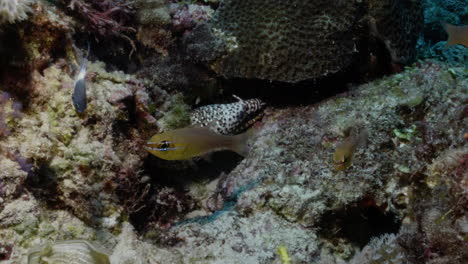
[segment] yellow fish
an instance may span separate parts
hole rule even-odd
[[[152,154],[162,159],[169,160],[185,160],[211,152],[221,150],[230,150],[235,152],[242,156],[246,156],[248,152],[248,148],[247,141],[252,133],[252,129],[242,134],[231,136],[217,134],[206,127],[190,127],[186,128],[178,129],[154,135],[146,144],[145,149]]]
[[[446,46],[447,47],[460,44],[466,47],[468,47],[468,25],[460,26],[456,26],[446,23],[443,22],[442,24],[444,28],[448,35],[448,38]]]
[[[349,167],[351,164],[352,159],[355,152],[360,146],[364,145],[367,139],[368,135],[367,130],[363,129],[359,134],[350,135],[341,143],[337,146],[333,156],[333,161],[335,169],[339,171],[342,171]]]
[[[284,246],[279,246],[277,250],[279,255],[280,255],[281,260],[282,264],[291,264],[291,258],[290,258],[286,247]]]

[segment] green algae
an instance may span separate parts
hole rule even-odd
[[[172,97],[171,102],[171,107],[169,111],[165,114],[161,121],[164,125],[164,128],[167,130],[175,129],[184,127],[190,124],[190,107],[186,104],[185,104],[183,96],[181,94],[177,94]]]
[[[410,128],[396,129],[393,130],[393,133],[398,139],[403,140],[409,142],[413,140],[417,134],[418,133],[416,125],[412,125]]]

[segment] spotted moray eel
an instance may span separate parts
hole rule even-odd
[[[198,124],[202,126],[210,125],[213,130],[221,134],[228,135],[234,135],[239,133],[251,126],[262,117],[265,103],[258,99],[253,99],[243,100],[237,96],[233,95],[238,101],[233,103],[225,104],[216,104],[203,106],[196,109],[191,112],[190,117],[192,125]]]

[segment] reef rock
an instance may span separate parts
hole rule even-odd
[[[464,257],[463,221],[466,211],[462,208],[467,195],[462,190],[467,177],[460,174],[466,166],[466,153],[464,134],[467,125],[461,95],[468,86],[463,68],[450,68],[434,62],[426,62],[399,74],[357,87],[351,91],[316,105],[281,109],[267,109],[250,155],[228,174],[211,183],[206,183],[205,191],[211,193],[198,211],[215,212],[211,215],[193,217],[171,228],[169,237],[182,240],[173,249],[181,252],[185,263],[192,259],[213,263],[228,262],[235,259],[240,262],[271,263],[279,258],[273,253],[279,245],[287,246],[292,260],[297,263],[344,263],[357,254],[355,263],[374,263],[367,257],[375,251],[381,260],[394,261],[389,263],[416,263],[414,257],[426,250],[434,251],[430,258],[453,259],[456,264]],[[334,170],[332,157],[335,147],[345,138],[347,128],[362,125],[369,131],[367,145],[357,150],[349,168],[344,171]],[[422,237],[410,226],[421,225],[428,229]],[[446,247],[440,244],[441,238],[450,236],[453,243]],[[431,223],[444,222],[445,229],[437,231]],[[435,244],[425,248],[421,247],[427,239]],[[452,148],[457,149],[456,155],[445,154]],[[298,234],[290,223],[303,230]],[[359,248],[367,246],[365,251],[359,254]],[[430,201],[421,197],[438,197]],[[210,191],[214,183],[217,187]]]
[[[139,0],[135,2],[138,9],[136,16],[140,25],[138,29],[137,39],[146,46],[152,48],[162,54],[167,55],[168,51],[167,50],[172,40],[172,34],[169,28],[171,22],[170,11],[163,0],[153,0],[149,1],[145,0]]]

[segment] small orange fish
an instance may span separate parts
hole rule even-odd
[[[339,171],[343,171],[351,165],[352,158],[354,154],[357,149],[365,144],[367,140],[368,134],[367,130],[363,129],[360,133],[348,136],[346,139],[337,146],[333,156],[333,162],[335,169]]]
[[[187,128],[178,129],[154,135],[146,144],[145,149],[152,154],[162,159],[169,160],[186,160],[196,156],[200,156],[210,152],[221,150],[231,150],[243,156],[247,156],[248,148],[247,141],[253,133],[252,129],[242,134],[231,136],[221,135],[214,132],[206,127],[189,127]]]
[[[443,22],[442,25],[447,33],[448,34],[448,38],[447,43],[445,47],[450,47],[454,45],[458,45],[459,44],[468,47],[468,25],[458,26],[452,25],[448,23]]]

